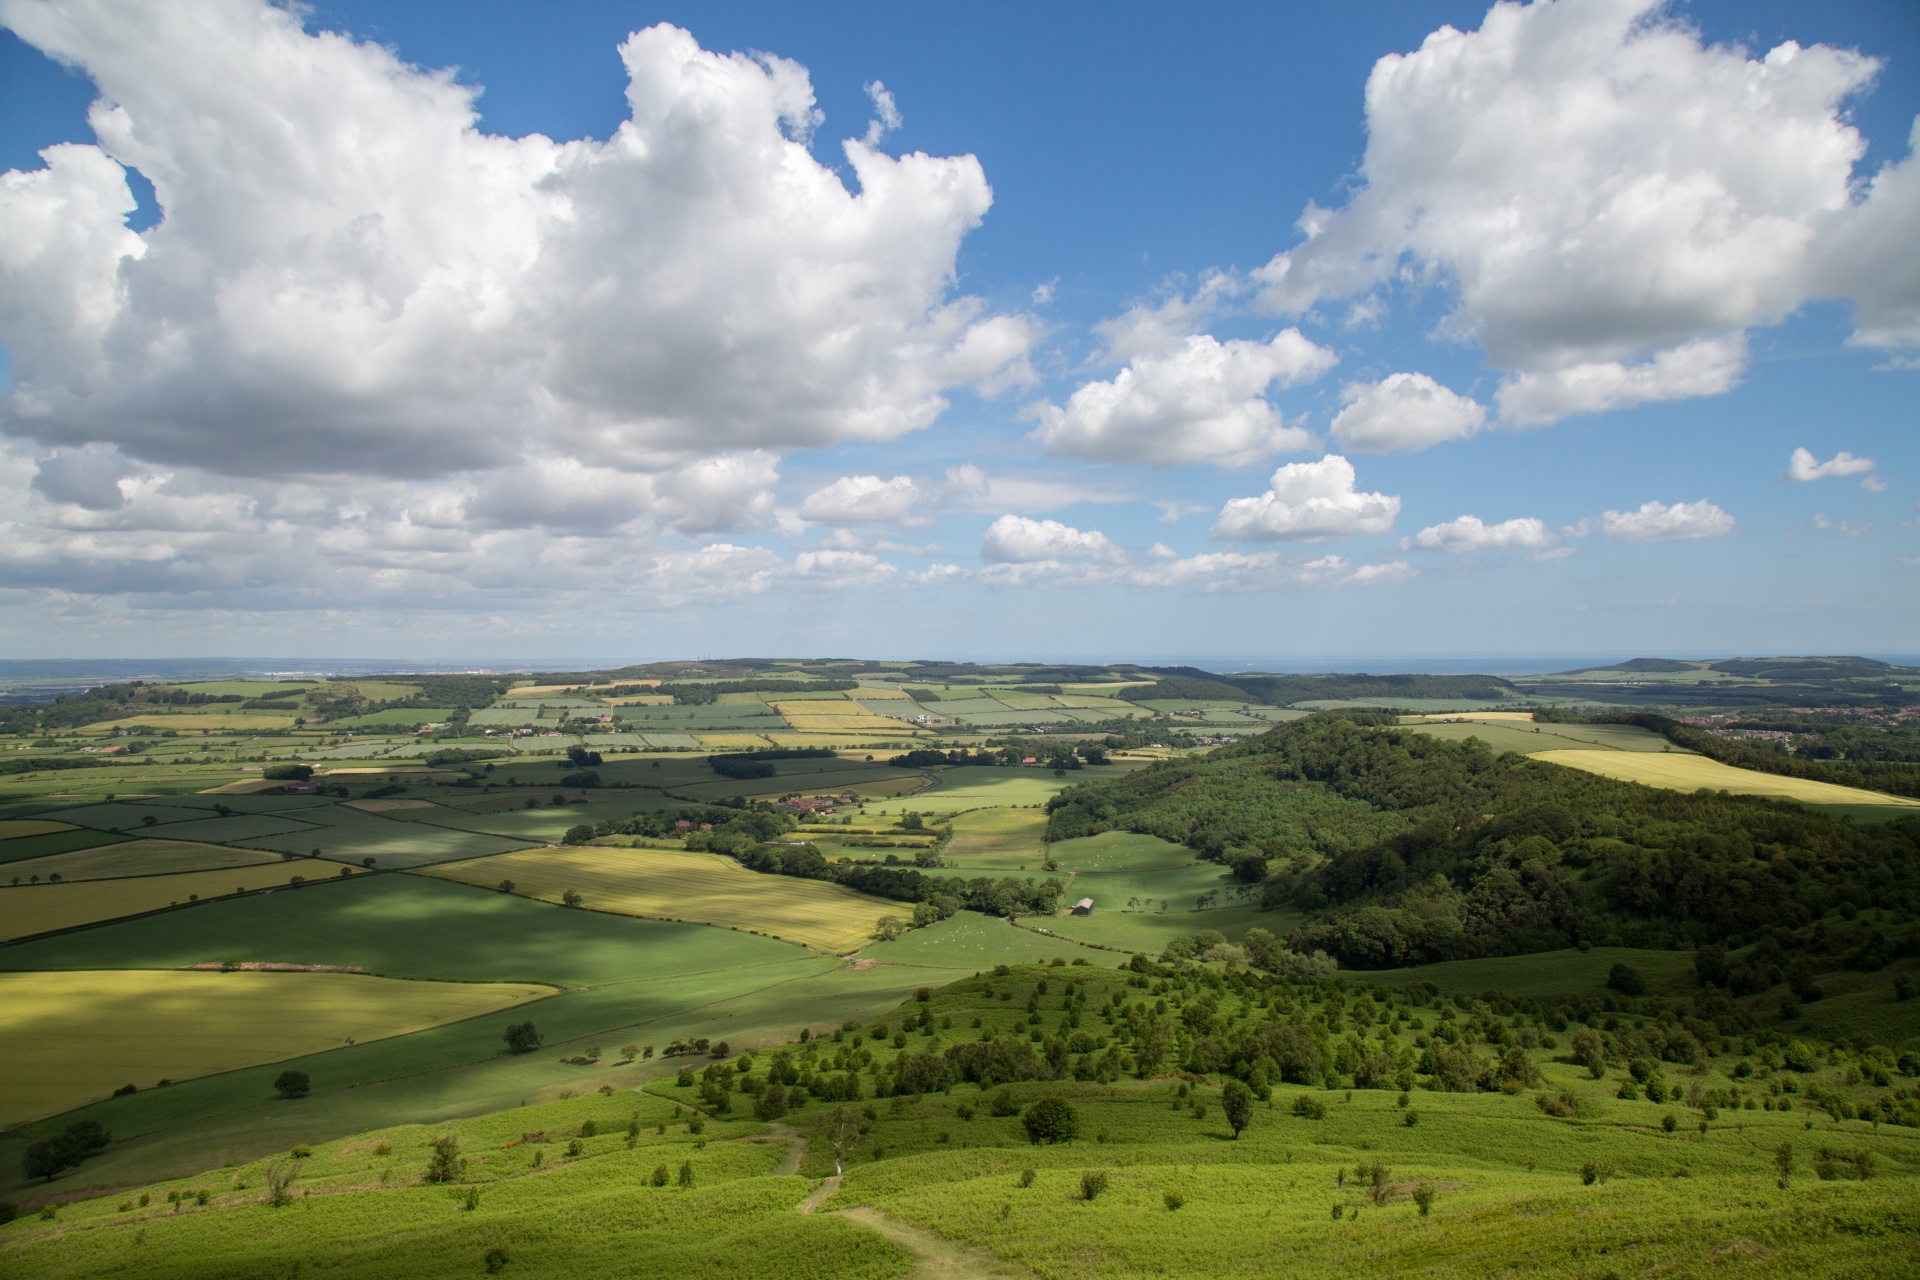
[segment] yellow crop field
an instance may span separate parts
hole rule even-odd
[[[333,972],[131,970],[0,973],[0,1037],[9,1047],[0,1057],[0,1125],[11,1125],[61,1112],[105,1097],[126,1083],[149,1089],[162,1079],[179,1080],[300,1056],[355,1042],[376,1040],[506,1009],[554,993],[539,984],[412,981]]]
[[[765,736],[745,733],[698,734],[701,746],[717,750],[750,750],[769,746],[769,741]]]
[[[44,882],[56,873],[64,881],[93,880],[211,870],[282,862],[278,853],[195,842],[158,839],[142,839],[11,863],[4,869],[8,878],[37,875]]]
[[[850,693],[852,698],[863,700],[896,699],[910,701],[910,695],[898,688],[886,686],[860,686]]]
[[[910,907],[822,882],[753,872],[720,855],[674,850],[586,847],[528,850],[419,869],[418,873],[488,887],[511,879],[516,893],[558,903],[569,889],[580,894],[585,908],[615,913],[751,930],[838,954],[856,949],[870,938],[881,915],[910,915]]]
[[[72,830],[77,829],[70,824],[42,819],[0,820],[0,840]]]
[[[1420,715],[1401,718],[1402,723],[1436,723],[1454,721],[1466,721],[1490,723],[1533,723],[1533,713],[1529,711],[1476,711],[1457,713]]]
[[[1537,751],[1530,757],[1616,779],[1672,790],[1691,791],[1700,789],[1789,799],[1811,804],[1844,805],[1870,804],[1908,806],[1920,811],[1920,801],[1818,781],[1766,774],[1732,767],[1696,754],[1576,750]]]
[[[229,895],[241,888],[252,890],[286,886],[294,874],[317,880],[317,868],[333,869],[332,864],[303,861],[288,866],[276,857],[271,865],[111,880],[0,887],[0,942],[158,910],[177,904]]]
[[[295,716],[291,713],[281,714],[245,712],[222,713],[218,712],[169,714],[146,714],[96,723],[125,727],[135,726],[172,729],[183,732],[202,729],[216,731],[291,727]]]

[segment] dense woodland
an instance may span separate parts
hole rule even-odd
[[[1376,968],[1479,956],[1527,953],[1581,944],[1742,946],[1764,939],[1807,962],[1876,968],[1916,947],[1913,913],[1920,910],[1920,818],[1861,825],[1793,805],[1754,798],[1670,792],[1621,783],[1526,758],[1362,721],[1377,717],[1333,713],[1305,718],[1209,755],[1069,788],[1050,802],[1050,838],[1065,839],[1111,829],[1134,830],[1181,842],[1251,878],[1262,875],[1264,905],[1304,907],[1309,915],[1288,941],[1298,951],[1324,950],[1348,965]]]

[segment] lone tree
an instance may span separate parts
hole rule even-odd
[[[308,1073],[291,1069],[282,1072],[274,1082],[274,1086],[280,1097],[289,1100],[301,1098],[310,1093],[311,1085]]]
[[[275,1161],[267,1165],[262,1172],[268,1189],[267,1204],[277,1208],[290,1203],[292,1198],[288,1190],[299,1175],[299,1168],[291,1161]]]
[[[532,1052],[541,1046],[542,1038],[532,1021],[509,1025],[502,1035],[511,1053],[520,1054]]]
[[[459,1143],[456,1136],[449,1134],[436,1139],[433,1145],[434,1152],[424,1177],[426,1181],[436,1183],[452,1182],[464,1173],[467,1163],[460,1155]]]
[[[1241,1081],[1234,1079],[1227,1082],[1223,1090],[1222,1103],[1226,1118],[1236,1141],[1242,1131],[1250,1125],[1253,1109],[1253,1094],[1251,1089]]]
[[[1075,1108],[1063,1098],[1051,1097],[1039,1100],[1029,1106],[1022,1115],[1022,1123],[1031,1143],[1037,1145],[1071,1142],[1078,1134],[1078,1117]]]
[[[865,1130],[859,1114],[844,1106],[837,1106],[822,1120],[821,1131],[833,1153],[836,1178],[842,1174],[844,1160],[852,1151]]]

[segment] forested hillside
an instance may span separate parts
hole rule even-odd
[[[1207,756],[1067,789],[1048,805],[1054,840],[1125,828],[1185,843],[1251,879],[1262,878],[1265,906],[1302,906],[1310,914],[1289,940],[1297,950],[1323,949],[1351,966],[1378,967],[1547,950],[1574,945],[1745,945],[1767,937],[1813,962],[1875,967],[1916,947],[1911,915],[1920,908],[1920,817],[1869,825],[1756,798],[1675,793],[1626,784],[1514,755],[1496,755],[1476,742],[1450,742],[1336,713],[1306,718]]]

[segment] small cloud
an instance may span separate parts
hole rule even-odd
[[[1399,496],[1356,491],[1356,471],[1345,457],[1331,453],[1317,462],[1285,464],[1273,473],[1269,491],[1255,497],[1231,499],[1224,506],[1212,529],[1213,538],[1262,541],[1285,540],[1312,541],[1351,535],[1389,532],[1402,504]]]
[[[1724,536],[1733,532],[1735,525],[1733,517],[1709,501],[1703,499],[1693,503],[1680,503],[1671,506],[1651,500],[1632,512],[1606,511],[1599,519],[1600,531],[1607,539],[1621,541],[1663,541],[1700,539]],[[1582,531],[1589,525],[1582,521]]]
[[[1883,480],[1870,475],[1862,479],[1860,486],[1862,490],[1872,493],[1885,492],[1888,486]]]
[[[1423,529],[1417,534],[1402,540],[1402,549],[1434,550],[1457,554],[1497,548],[1517,548],[1540,549],[1551,547],[1558,539],[1538,518],[1517,518],[1491,525],[1470,514]]]
[[[1031,303],[1036,306],[1043,306],[1053,302],[1059,277],[1055,277],[1035,287],[1031,295]]]
[[[864,88],[873,104],[876,118],[870,120],[864,140],[865,144],[870,147],[877,146],[887,134],[896,131],[902,126],[903,120],[893,96],[880,80],[867,83]]]
[[[1158,499],[1151,503],[1161,512],[1160,519],[1162,523],[1174,523],[1188,516],[1204,512],[1208,507],[1204,504],[1175,499]]]
[[[1342,392],[1346,406],[1332,422],[1331,434],[1338,443],[1355,452],[1372,453],[1425,450],[1443,442],[1467,438],[1484,429],[1487,409],[1472,399],[1453,392],[1423,373],[1396,373],[1377,383],[1348,385]]]
[[[1859,537],[1871,531],[1873,527],[1871,523],[1861,526],[1854,525],[1846,519],[1834,520],[1817,511],[1812,520],[1813,527],[1818,530],[1838,533],[1844,536]]]
[[[1849,476],[1871,472],[1877,463],[1871,457],[1856,457],[1844,449],[1826,462],[1819,462],[1810,450],[1802,447],[1794,450],[1783,478],[1795,482],[1812,482],[1828,478]]]
[[[981,557],[990,561],[1015,564],[1080,559],[1117,560],[1123,558],[1118,548],[1100,531],[1078,529],[1053,520],[1039,520],[1008,514],[1000,517],[988,529],[982,542]]]

